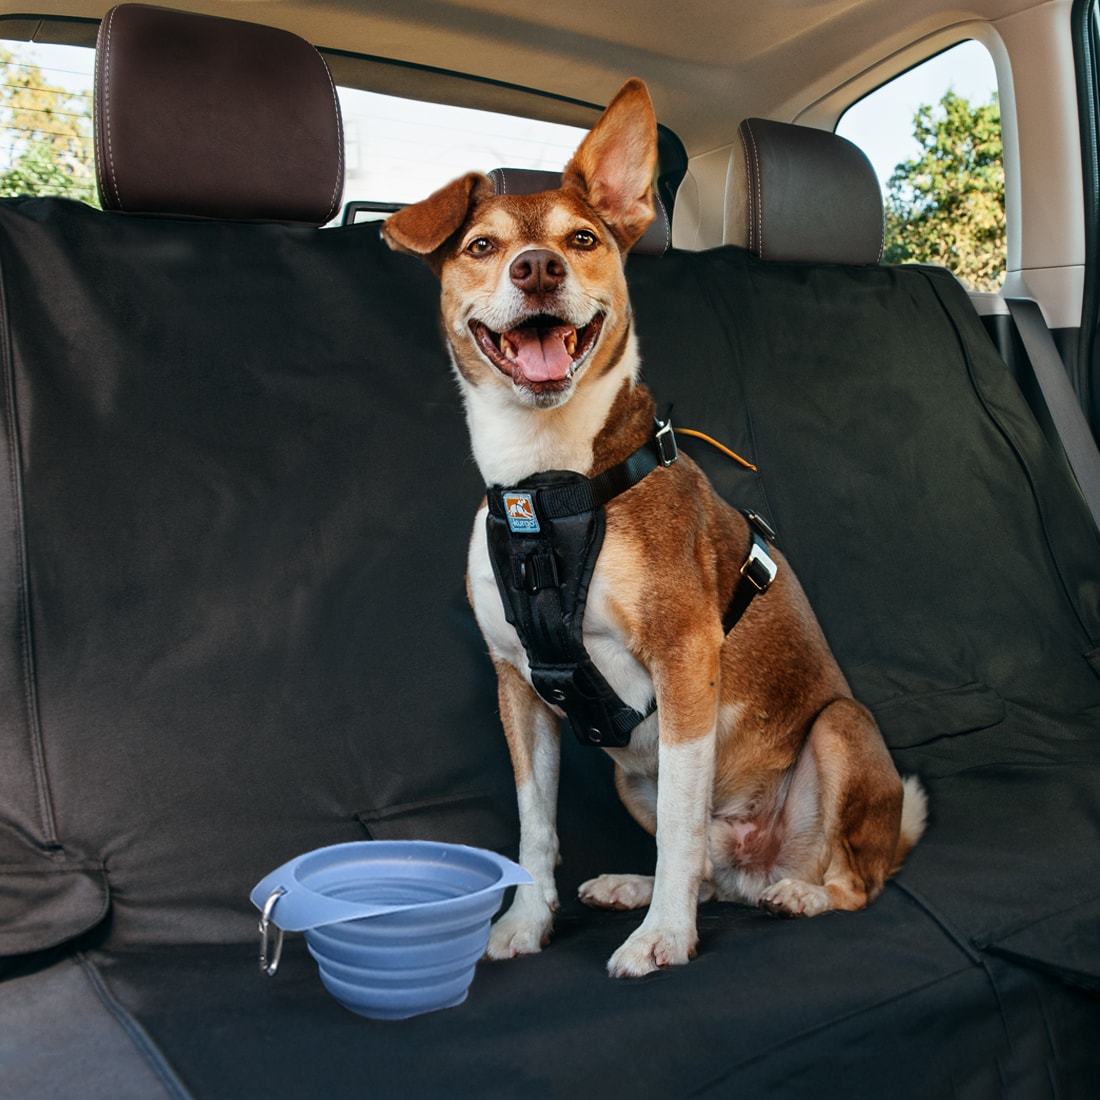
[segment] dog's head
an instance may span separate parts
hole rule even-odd
[[[530,195],[496,195],[488,177],[474,172],[459,178],[420,202],[391,215],[382,230],[389,247],[423,256],[441,279],[444,329],[459,373],[469,387],[494,386],[522,405],[547,408],[563,405],[586,379],[599,377],[618,366],[628,345],[631,319],[623,268],[624,256],[656,216],[651,191],[657,156],[656,121],[646,86],[636,78],[625,84],[564,169],[561,189]]]

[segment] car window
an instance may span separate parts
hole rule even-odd
[[[415,202],[464,172],[502,167],[561,170],[587,131],[581,128],[476,109],[420,101],[347,88],[338,89],[344,123],[346,170],[344,199],[392,203]]]
[[[97,205],[92,142],[92,98],[94,51],[87,48],[0,40],[0,198],[24,195],[57,195]]]
[[[975,41],[968,41],[943,52],[886,83],[852,105],[841,117],[835,131],[861,147],[870,159],[883,189],[885,212],[884,262],[913,262],[943,265],[974,290],[997,290],[1003,281],[1006,261],[1004,182],[1000,112],[994,63],[986,47]]]
[[[344,200],[397,205],[420,199],[464,171],[505,167],[561,170],[585,133],[581,128],[487,111],[407,99],[350,88],[337,88],[344,125],[346,166]],[[96,204],[91,118],[93,87],[94,50],[86,47],[59,46],[0,40],[0,196],[49,195],[68,197]]]

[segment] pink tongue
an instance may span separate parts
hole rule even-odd
[[[539,382],[566,379],[573,360],[565,347],[564,340],[573,330],[571,326],[556,326],[547,329],[517,328],[507,332],[504,336],[514,349],[516,359],[523,375],[528,381]]]

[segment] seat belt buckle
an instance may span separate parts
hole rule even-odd
[[[762,595],[770,586],[778,572],[778,567],[773,558],[769,555],[763,542],[758,536],[754,535],[752,545],[748,556],[740,568],[740,574]]]
[[[659,459],[662,465],[667,468],[676,462],[678,455],[678,449],[670,416],[663,421],[657,420],[657,430],[654,436]]]

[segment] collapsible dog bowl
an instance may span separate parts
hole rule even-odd
[[[278,967],[284,931],[304,931],[308,949],[318,964],[321,982],[349,1010],[371,1018],[399,1019],[460,1004],[466,999],[477,961],[485,954],[491,921],[508,886],[530,884],[532,878],[519,865],[490,851],[461,845],[421,841],[366,841],[341,844],[314,850],[286,863],[259,882],[249,896],[261,913],[261,970],[272,976]],[[269,949],[271,924],[275,924],[274,947]]]

